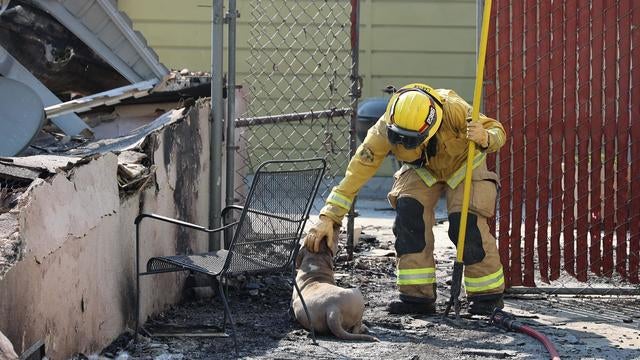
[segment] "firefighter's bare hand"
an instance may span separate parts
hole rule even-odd
[[[334,221],[327,217],[320,215],[320,221],[313,226],[309,231],[304,241],[304,245],[309,251],[318,253],[321,249],[322,241],[326,239],[327,245],[329,249],[335,249],[334,229],[337,225]]]
[[[473,141],[477,144],[483,148],[487,148],[489,144],[489,136],[488,132],[479,122],[475,121],[467,121],[467,139]]]

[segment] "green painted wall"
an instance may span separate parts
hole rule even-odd
[[[381,95],[380,89],[389,84],[399,86],[416,81],[425,82],[435,87],[449,87],[455,89],[468,100],[472,98],[475,70],[475,0],[362,0],[361,5],[361,35],[360,72],[364,80],[363,97]],[[118,0],[118,7],[127,13],[132,20],[135,29],[143,33],[149,44],[159,55],[161,60],[166,66],[179,69],[188,68],[193,71],[210,69],[210,23],[211,13],[210,0]],[[238,78],[242,79],[248,70],[244,60],[248,52],[250,0],[238,0],[238,6],[241,16],[238,20]]]
[[[436,87],[452,88],[469,100],[472,98],[475,72],[475,38],[476,0],[361,0],[360,74],[363,78],[363,98],[382,95],[381,89],[388,85],[400,86],[413,82],[423,82]],[[142,33],[165,65],[170,68],[208,71],[210,67],[211,17],[211,0],[118,0],[118,7],[132,19],[134,28]],[[250,8],[251,0],[239,0],[237,4],[241,15],[238,21],[237,67],[239,84],[248,74],[248,66],[245,60],[249,53]],[[388,160],[379,171],[379,175],[389,175],[394,171]],[[298,131],[307,134],[312,141],[318,141],[314,131]],[[281,143],[282,147],[290,147],[290,143]],[[349,0],[326,0],[348,2]],[[318,0],[298,0],[303,1],[322,1]],[[321,33],[314,36],[325,36]]]
[[[475,22],[476,15],[475,0],[466,1],[444,0],[366,0],[362,2],[361,21],[361,44],[360,71],[364,77],[365,96],[377,95],[380,89],[389,84],[400,86],[414,81],[426,83],[434,87],[444,87],[456,89],[465,98],[472,99],[475,71]]]

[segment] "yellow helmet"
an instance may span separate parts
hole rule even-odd
[[[438,94],[430,87],[426,85],[415,83],[406,86],[398,90],[391,98],[387,106],[385,117],[387,124],[387,134],[389,141],[393,144],[401,144],[407,148],[415,148],[433,136],[440,126],[443,116],[442,101]]]

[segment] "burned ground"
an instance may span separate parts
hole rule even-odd
[[[336,258],[336,278],[339,285],[345,287],[359,287],[367,300],[364,321],[381,341],[376,343],[342,341],[330,336],[318,336],[318,345],[314,345],[308,333],[293,320],[288,311],[292,287],[291,280],[284,274],[262,277],[242,277],[234,279],[230,292],[231,310],[237,325],[239,358],[258,359],[471,359],[487,358],[542,359],[548,358],[545,348],[533,339],[518,333],[506,332],[490,325],[486,317],[469,316],[464,309],[462,323],[457,325],[441,317],[449,290],[446,279],[450,278],[451,259],[455,256],[452,245],[437,246],[439,286],[438,316],[399,316],[387,314],[385,305],[396,297],[394,267],[393,249],[393,240],[388,226],[365,226],[353,260],[348,262],[343,250]],[[506,310],[518,315],[518,320],[547,335],[554,343],[563,358],[640,359],[640,336],[638,330],[640,301],[636,298],[580,298],[537,295],[506,299]],[[235,359],[232,338],[186,336],[141,338],[137,344],[133,343],[131,332],[125,332],[100,354],[107,358],[131,359]],[[221,301],[216,297],[211,299],[190,301],[177,305],[149,320],[145,326],[173,324],[180,326],[221,324],[223,314]]]

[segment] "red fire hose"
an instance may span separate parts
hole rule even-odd
[[[536,339],[542,343],[549,353],[552,360],[560,360],[560,357],[552,342],[543,334],[537,331],[532,328],[517,321],[513,315],[501,310],[501,309],[496,308],[493,313],[490,319],[490,323],[507,331],[514,331],[523,333]]]

